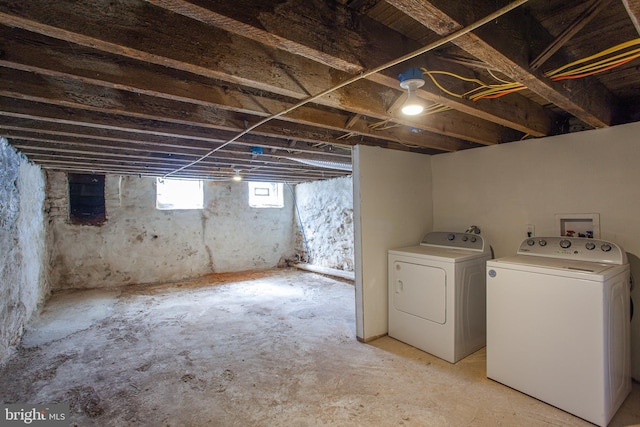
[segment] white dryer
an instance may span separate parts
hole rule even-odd
[[[388,251],[389,336],[399,340],[447,361],[454,363],[475,351],[485,346],[486,328],[486,302],[485,275],[486,261],[491,258],[491,249],[479,235],[469,233],[433,232],[425,236],[420,245]]]
[[[547,237],[526,239],[522,243],[516,255],[487,261],[487,377],[497,381],[600,426],[606,426],[631,390],[630,357],[630,271],[626,253],[617,245],[608,241],[580,238]]]

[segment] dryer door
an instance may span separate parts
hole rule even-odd
[[[437,267],[422,265],[397,260],[393,262],[392,269],[393,280],[391,284],[393,288],[391,296],[393,307],[397,310],[431,321],[441,324],[446,323],[446,274],[444,270]]]

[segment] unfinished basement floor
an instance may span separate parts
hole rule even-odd
[[[0,399],[5,403],[70,403],[72,426],[504,426],[591,426],[589,423],[486,378],[484,349],[453,365],[387,337],[363,345],[355,339],[354,284],[291,268],[260,272],[211,276],[206,280],[154,286],[140,286],[111,290],[87,290],[54,294],[26,332],[21,347],[2,367],[0,379]],[[632,392],[610,426],[626,426],[640,423],[640,384],[634,382]]]

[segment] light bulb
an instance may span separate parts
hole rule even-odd
[[[424,106],[422,101],[417,95],[416,90],[424,85],[424,80],[420,79],[407,79],[400,83],[400,86],[408,90],[408,96],[401,110],[403,114],[408,115],[415,115],[420,114],[424,110]]]
[[[424,106],[422,104],[421,100],[417,96],[413,90],[409,89],[409,95],[401,110],[403,114],[408,115],[416,115],[420,114],[424,110]]]

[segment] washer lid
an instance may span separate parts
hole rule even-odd
[[[487,261],[487,268],[504,268],[513,270],[528,271],[537,273],[580,278],[591,280],[600,280],[619,273],[629,268],[628,264],[619,265],[582,261],[567,259],[521,255],[513,256],[495,259]]]
[[[571,260],[611,264],[626,264],[628,261],[626,253],[620,246],[612,242],[603,240],[586,238],[577,238],[552,236],[550,237],[538,237],[525,239],[521,244],[517,254],[540,257],[559,258]]]

